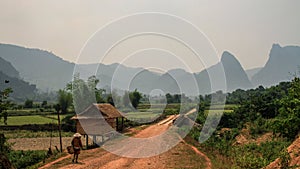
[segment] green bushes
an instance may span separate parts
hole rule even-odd
[[[255,143],[251,143],[243,145],[235,145],[235,138],[240,132],[236,129],[232,129],[230,130],[221,132],[221,131],[214,132],[212,136],[205,142],[201,145],[209,152],[217,151],[221,156],[225,157],[232,162],[232,168],[238,168],[243,169],[245,168],[250,169],[254,169],[261,168],[266,166],[272,162],[277,158],[283,156],[286,148],[290,143],[287,139],[279,139],[271,141],[264,142],[260,144]],[[194,139],[198,139],[200,131],[195,129],[192,129],[189,135],[193,137]],[[288,159],[288,156],[284,156],[285,164]]]
[[[235,165],[240,168],[247,168],[252,169],[261,168],[266,166],[272,162],[277,158],[282,156],[282,152],[285,152],[286,148],[286,147],[291,143],[283,140],[279,140],[281,141],[270,141],[262,143],[259,145],[253,143],[241,146],[238,146],[234,147],[232,153],[235,157]]]
[[[40,162],[46,158],[46,151],[42,151],[38,150],[40,151],[10,151],[12,152],[8,153],[8,157],[15,168],[26,168]]]
[[[25,168],[32,165],[37,163],[41,161],[46,158],[46,151],[15,151],[11,149],[11,144],[8,143],[5,136],[1,132],[0,137],[0,154],[6,156],[9,160],[12,165],[16,168]],[[0,165],[0,168],[2,168],[2,165]]]
[[[62,126],[62,130],[66,132],[75,132],[75,120],[71,120],[71,118],[76,114],[68,114],[61,120]]]

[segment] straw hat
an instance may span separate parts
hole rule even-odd
[[[72,136],[75,137],[81,137],[81,134],[77,133],[76,133]]]

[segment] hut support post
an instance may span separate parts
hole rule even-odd
[[[121,131],[123,131],[124,125],[124,117],[122,117],[121,127]]]
[[[93,144],[95,147],[96,143],[96,135],[93,135]]]
[[[86,149],[88,149],[88,135],[86,135]]]
[[[116,131],[120,131],[119,130],[118,117],[116,119]]]

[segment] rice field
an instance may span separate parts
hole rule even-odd
[[[40,115],[33,115],[29,116],[9,116],[7,122],[8,125],[18,125],[35,124],[44,124],[53,123],[57,124],[57,116],[55,115],[48,115],[44,116]],[[67,115],[60,115],[60,118],[62,119]]]

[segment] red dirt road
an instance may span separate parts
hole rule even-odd
[[[211,163],[209,158],[195,147],[188,144],[183,140],[170,150],[164,153],[154,156],[146,158],[131,158],[121,157],[106,151],[104,149],[100,148],[89,150],[85,150],[80,154],[79,159],[80,162],[77,164],[71,164],[71,155],[66,156],[56,160],[40,168],[53,168],[80,169],[84,168],[115,169],[127,168],[132,169],[142,169],[147,168],[151,169],[178,168],[200,168],[211,169]],[[177,116],[173,116],[157,124],[154,124],[142,130],[132,137],[139,138],[147,138],[152,137],[158,135],[162,133],[168,129],[172,123],[172,120]],[[132,151],[142,151],[137,149]]]

